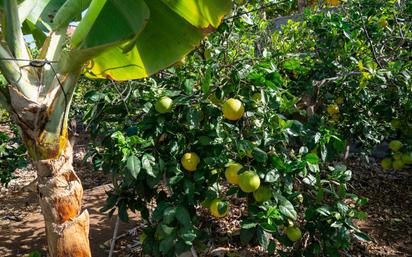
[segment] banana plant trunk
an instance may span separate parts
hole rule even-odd
[[[69,142],[64,142],[65,148],[57,159],[47,159],[34,161],[34,165],[37,170],[38,178],[38,193],[39,201],[45,222],[46,232],[50,256],[57,257],[87,257],[91,256],[88,237],[89,233],[89,215],[87,210],[82,210],[83,187],[79,178],[73,169],[72,163],[73,157],[72,147]]]
[[[52,257],[91,257],[88,235],[89,235],[89,215],[87,211],[82,209],[83,188],[80,180],[73,168],[73,148],[68,137],[67,122],[70,105],[75,85],[80,73],[79,69],[77,72],[62,75],[57,73],[48,88],[40,85],[33,85],[37,90],[38,94],[34,97],[30,98],[23,94],[13,85],[9,85],[6,99],[8,100],[7,106],[12,118],[19,128],[21,136],[38,175],[37,180],[38,184],[37,193],[45,223],[49,254]],[[39,70],[40,74],[45,71]]]

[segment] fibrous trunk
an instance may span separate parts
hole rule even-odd
[[[42,97],[40,93],[38,98],[33,100],[26,97],[13,87],[9,87],[10,103],[10,112],[14,120],[19,127],[23,141],[27,147],[29,154],[38,173],[38,191],[39,201],[45,221],[47,239],[50,257],[91,257],[88,237],[89,231],[89,216],[87,211],[82,209],[83,189],[79,178],[74,171],[72,166],[73,156],[72,146],[68,140],[67,123],[68,111],[74,87],[69,85],[77,80],[78,74],[62,76],[59,82],[60,86],[56,87]]]
[[[72,146],[67,142],[65,149],[57,159],[50,159],[35,161],[34,164],[38,173],[38,192],[39,200],[45,222],[47,238],[50,256],[57,257],[90,257],[89,241],[88,237],[89,231],[89,215],[87,210],[82,211],[82,205],[83,189],[80,180],[73,169],[72,162]]]

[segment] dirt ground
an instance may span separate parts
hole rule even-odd
[[[382,171],[376,162],[368,163],[356,158],[351,158],[346,164],[353,171],[352,191],[360,196],[368,197],[369,201],[364,210],[370,215],[366,221],[358,221],[358,225],[371,236],[372,241],[368,243],[356,243],[351,250],[343,254],[343,256],[412,256],[412,170],[408,169],[401,171]],[[43,218],[34,192],[26,192],[23,188],[36,178],[35,172],[30,170],[17,171],[19,178],[11,183],[8,189],[0,188],[0,257],[7,257],[25,256],[32,251],[37,250],[45,254],[46,247]],[[75,166],[84,184],[85,190],[84,204],[90,214],[90,238],[92,250],[94,257],[107,256],[108,242],[112,237],[115,220],[115,216],[111,219],[99,212],[99,208],[104,204],[106,196],[105,192],[110,189],[108,177],[100,173],[96,173],[87,163],[82,162],[85,150],[78,146],[75,155]],[[210,225],[217,229],[216,233],[211,239],[213,249],[208,251],[207,256],[265,256],[258,247],[250,248],[246,251],[224,242],[237,239],[234,232],[239,226],[239,218],[245,206],[240,202],[231,206],[231,215],[226,219],[215,221],[211,220]],[[141,223],[138,215],[132,213],[130,224],[121,223],[119,233],[121,237],[118,241],[115,256],[141,256],[138,240]]]
[[[36,173],[28,167],[28,169],[18,170],[15,174],[18,178],[12,181],[7,189],[0,186],[0,257],[15,257],[26,256],[33,251],[38,251],[46,257],[46,241],[44,227],[44,220],[38,203],[36,194],[28,190],[30,183],[36,179]],[[99,172],[94,171],[90,164],[83,162],[83,158],[85,151],[82,145],[77,145],[75,149],[74,164],[75,169],[82,180],[84,188],[84,206],[88,211],[90,215],[90,243],[93,256],[97,257],[109,255],[107,254],[108,247],[107,243],[112,237],[117,215],[115,214],[111,219],[104,213],[102,213],[98,210],[104,205],[106,198],[106,191],[110,191],[109,177]],[[139,218],[137,214],[130,213],[131,218],[131,222],[127,224],[121,222],[119,228],[119,234],[136,227]]]

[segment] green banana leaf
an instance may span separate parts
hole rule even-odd
[[[44,37],[39,31],[46,33],[63,29],[74,22],[79,21],[69,44],[59,62],[60,72],[69,72],[85,65],[84,71],[87,76],[93,78],[110,78],[116,80],[128,80],[142,78],[150,75],[173,64],[195,48],[204,37],[218,27],[224,16],[230,11],[232,5],[231,0],[70,0],[27,0],[19,2],[19,17],[30,21],[24,23],[26,34],[32,31],[33,36],[37,42],[44,42]]]

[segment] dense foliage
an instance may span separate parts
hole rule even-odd
[[[118,208],[121,218],[127,220],[127,209],[140,212],[147,225],[143,238],[144,251],[153,255],[172,255],[188,249],[194,241],[206,238],[207,234],[200,225],[203,219],[199,206],[210,208],[211,215],[217,218],[226,214],[233,198],[244,198],[248,204],[248,212],[242,219],[240,239],[244,245],[255,240],[271,253],[301,252],[306,256],[318,255],[339,256],[340,250],[349,248],[353,236],[364,241],[368,237],[356,228],[351,220],[366,218],[366,214],[358,209],[367,201],[347,191],[352,172],[343,165],[329,162],[341,158],[346,145],[353,141],[361,143],[365,152],[390,136],[409,142],[411,97],[409,48],[411,41],[409,3],[393,1],[362,1],[358,0],[330,12],[308,10],[294,21],[281,25],[270,18],[280,12],[274,9],[248,13],[226,20],[216,35],[203,43],[200,49],[175,66],[143,82],[130,82],[120,86],[112,82],[99,91],[90,91],[85,95],[91,106],[85,117],[93,134],[108,136],[100,139],[91,154],[96,167],[113,174],[114,187],[103,210],[113,211]],[[256,196],[229,182],[224,170],[234,162],[241,164],[239,178],[247,170],[260,176],[260,185],[270,194],[261,203]],[[243,103],[245,112],[241,119],[233,121],[224,118],[222,110],[225,101],[233,97]],[[196,153],[194,170],[181,160],[185,153]],[[155,104],[164,95],[173,100],[171,111],[168,99],[163,109]],[[396,132],[390,124],[395,119],[402,121]],[[276,241],[293,247],[276,249]],[[298,243],[300,231],[306,241]],[[254,5],[239,6],[240,12]]]
[[[350,192],[349,185],[352,173],[341,162],[347,145],[359,144],[366,157],[376,145],[396,139],[400,144],[391,143],[385,168],[402,168],[409,163],[402,157],[411,156],[412,130],[412,95],[410,75],[411,19],[412,4],[408,1],[354,0],[344,2],[340,8],[328,10],[306,9],[304,13],[293,16],[294,22],[274,18],[280,15],[288,15],[297,9],[297,1],[283,1],[266,8],[258,8],[272,1],[237,1],[236,14],[226,19],[217,33],[202,43],[199,49],[174,66],[144,81],[118,83],[111,81],[85,82],[76,96],[75,116],[82,114],[81,108],[86,107],[83,118],[94,140],[89,153],[96,169],[112,174],[114,189],[108,195],[107,203],[102,210],[112,213],[117,209],[122,220],[128,221],[127,210],[140,211],[146,225],[141,239],[145,253],[155,256],[165,255],[171,256],[189,249],[193,243],[206,239],[209,233],[202,225],[206,219],[225,217],[237,198],[248,204],[247,213],[243,214],[239,238],[242,244],[259,244],[270,253],[289,255],[293,253],[305,256],[339,256],[340,251],[349,249],[354,237],[363,241],[369,238],[353,224],[353,219],[364,219],[368,215],[360,208],[368,201]],[[234,177],[251,172],[259,176],[261,194],[244,192],[244,187],[227,178],[226,171],[234,162],[242,165]],[[245,111],[240,119],[230,120],[224,117],[222,110],[225,102],[230,98],[241,100]],[[186,153],[196,153],[199,159],[193,158],[195,165],[181,162]],[[172,103],[167,99],[158,107],[156,102],[163,97],[168,97]],[[4,184],[10,177],[0,177]],[[211,216],[203,217],[206,209]]]

